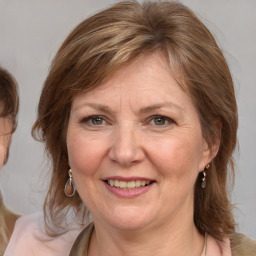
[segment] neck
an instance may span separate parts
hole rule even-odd
[[[128,256],[134,255],[139,256],[152,256],[159,255],[163,256],[168,255],[183,256],[187,255],[194,256],[200,256],[203,250],[204,242],[204,238],[198,231],[194,224],[193,219],[188,223],[186,219],[178,223],[176,222],[170,225],[166,224],[149,229],[126,231],[122,231],[114,229],[106,228],[104,226],[95,224],[95,230],[92,236],[88,256],[111,256],[113,255]]]

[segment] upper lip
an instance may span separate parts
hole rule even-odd
[[[127,181],[125,182],[137,180],[150,181],[155,181],[149,178],[143,177],[131,176],[131,177],[115,176],[111,176],[109,177],[103,178],[103,180],[112,180]]]

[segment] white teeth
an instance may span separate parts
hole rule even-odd
[[[127,187],[127,182],[123,181],[119,181],[119,186],[120,188],[124,188]]]
[[[141,185],[141,181],[140,180],[136,180],[135,182],[135,186],[138,187],[142,186]]]
[[[141,180],[127,181],[129,182],[118,180],[109,180],[107,181],[110,186],[112,186],[123,189],[132,189],[136,188],[143,187],[150,184],[150,181]]]
[[[117,180],[111,181],[114,183],[113,186],[118,187],[119,187],[119,181]]]
[[[127,183],[127,187],[130,188],[134,188],[135,186],[135,181],[130,181],[128,182]]]

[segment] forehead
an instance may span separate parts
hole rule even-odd
[[[177,106],[177,103],[181,104],[190,101],[190,97],[181,87],[172,75],[168,63],[163,55],[158,52],[142,56],[141,56],[123,66],[117,71],[110,76],[103,82],[99,86],[88,92],[77,95],[72,102],[72,109],[76,108],[88,101],[98,102],[103,101],[111,105],[114,102],[118,103],[118,99],[124,102],[131,104],[141,105],[141,107],[145,107],[145,105],[156,104],[160,104],[164,101],[172,100]]]

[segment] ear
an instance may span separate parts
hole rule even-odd
[[[212,145],[209,145],[205,139],[203,139],[203,146],[202,157],[200,162],[199,169],[200,172],[204,170],[206,165],[210,163],[216,156],[219,150],[220,145],[221,137],[222,124],[220,120],[216,120],[215,125],[215,131],[216,131],[214,136]]]

